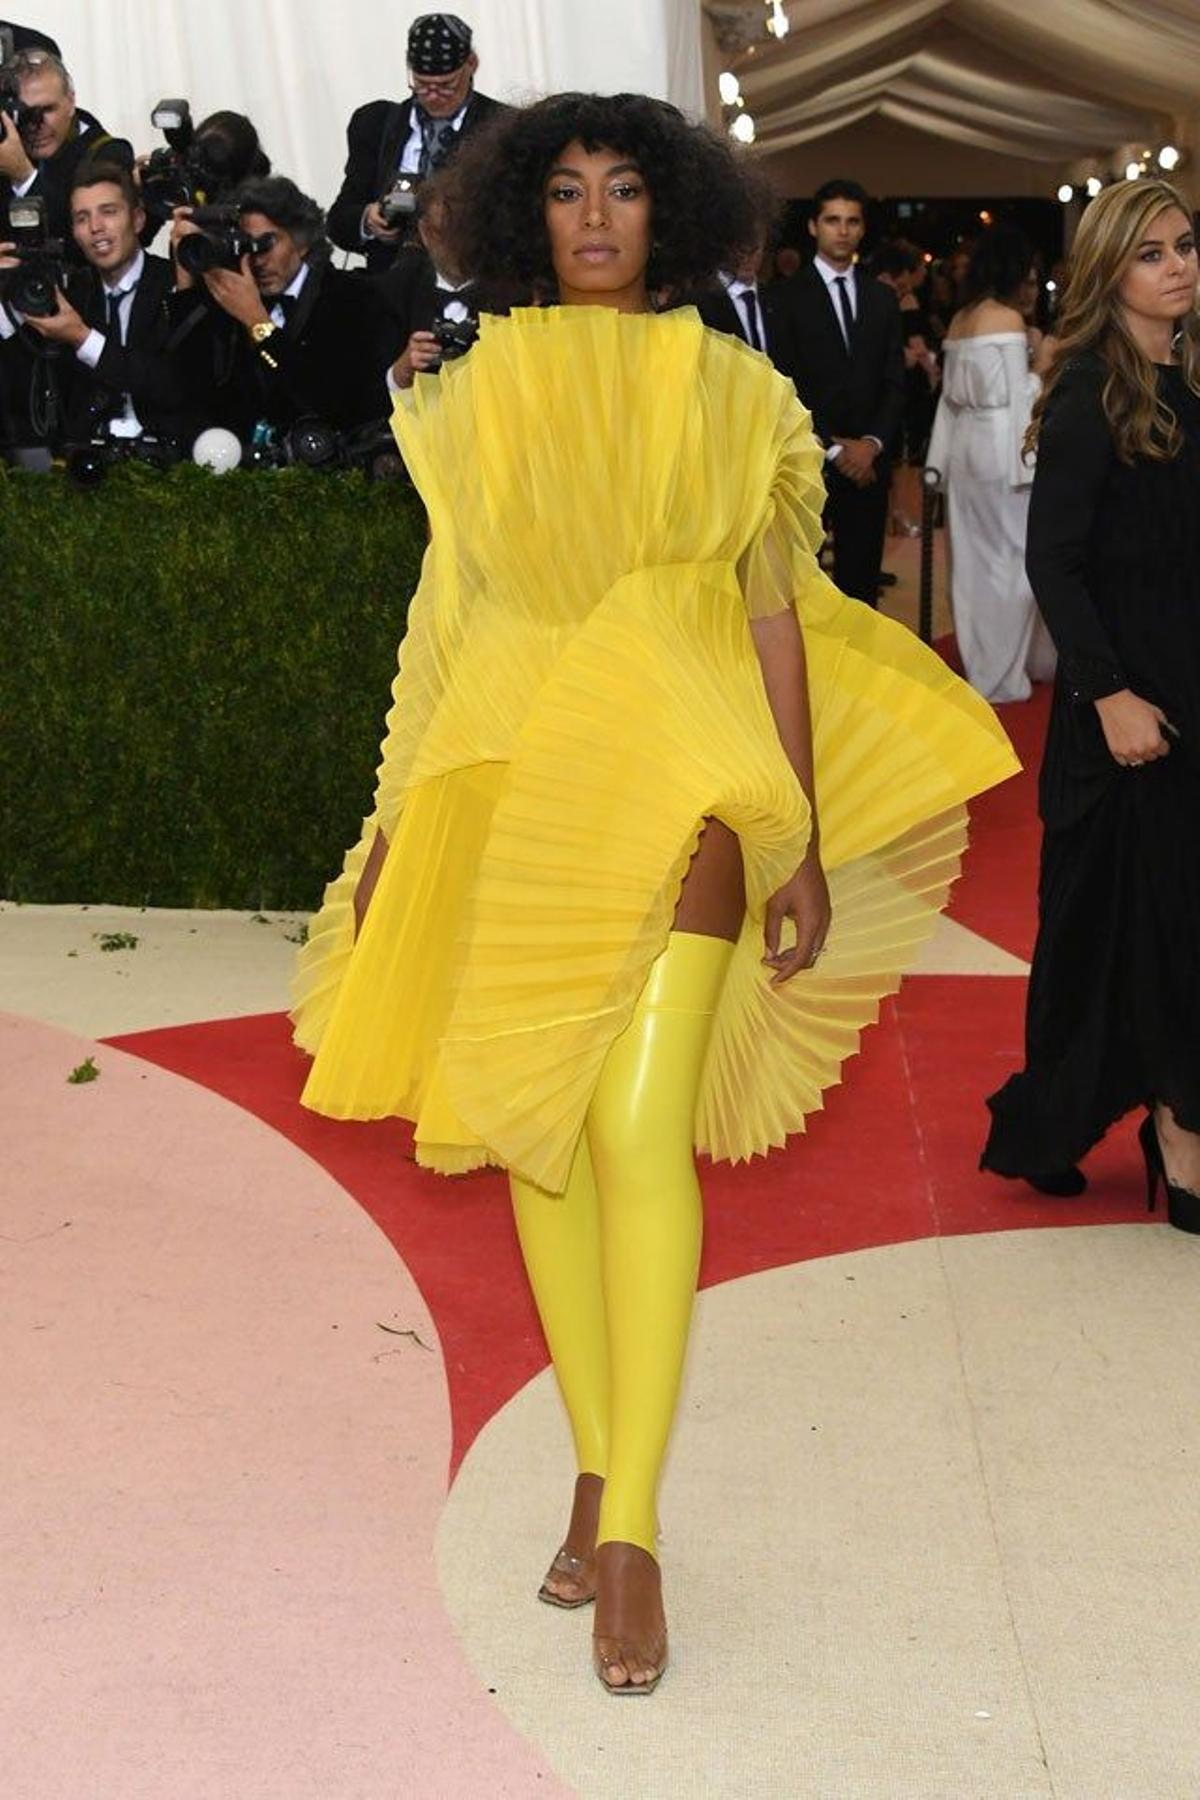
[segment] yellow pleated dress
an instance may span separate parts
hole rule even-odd
[[[293,1013],[296,1041],[314,1057],[302,1101],[331,1117],[412,1119],[419,1162],[449,1174],[496,1162],[553,1193],[563,1189],[599,1069],[663,947],[703,819],[714,815],[739,834],[749,907],[716,1019],[695,1118],[697,1149],[742,1160],[799,1132],[933,928],[965,849],[967,799],[1012,774],[1019,765],[991,709],[908,631],[838,592],[818,568],[823,455],[791,385],[759,353],[705,328],[691,308],[657,316],[571,306],[486,319],[470,356],[418,381],[396,408],[395,435],[430,516],[431,540],[403,639],[372,812],[313,923],[298,962]],[[799,613],[808,659],[822,856],[833,899],[833,924],[818,967],[773,990],[761,964],[764,903],[804,859],[811,815],[768,708],[748,621],[793,607]],[[355,941],[352,895],[378,829],[390,845],[361,936]]]

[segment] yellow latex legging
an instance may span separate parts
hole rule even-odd
[[[566,1191],[552,1196],[513,1176],[509,1179],[522,1253],[572,1428],[579,1470],[605,1477],[598,1541],[629,1541],[656,1555],[658,1481],[679,1391],[697,1276],[702,1234],[702,1203],[693,1154],[694,1111],[714,1014],[734,946],[723,939],[674,931],[649,976],[629,1024],[609,1049],[597,1083]]]

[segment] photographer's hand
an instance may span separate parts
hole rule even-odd
[[[34,173],[35,167],[28,155],[20,135],[12,121],[5,113],[0,113],[0,176],[6,177],[14,187],[22,184]]]
[[[175,253],[179,243],[184,237],[199,233],[200,228],[191,221],[192,207],[179,207],[172,210],[172,226],[169,242],[169,247],[175,272],[175,291],[187,291],[195,287],[194,277],[180,266]]]
[[[25,324],[44,340],[77,350],[88,337],[90,328],[62,292],[56,288],[57,311],[49,316],[25,315]]]
[[[20,266],[19,260],[13,253],[17,246],[11,242],[0,242],[0,273],[16,269]]]
[[[371,202],[363,212],[362,227],[364,234],[385,244],[392,244],[398,242],[402,235],[402,231],[388,226],[378,202]]]
[[[206,274],[203,278],[211,296],[226,313],[248,329],[256,324],[269,322],[269,312],[252,273],[250,256],[243,256],[239,270],[218,269]]]
[[[436,339],[432,332],[419,330],[412,334],[404,350],[393,366],[393,378],[398,388],[406,389],[411,387],[416,373],[424,372],[437,367],[440,359],[440,350]]]

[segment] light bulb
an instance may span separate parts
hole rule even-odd
[[[1092,175],[1087,178],[1086,184],[1086,192],[1089,198],[1096,198],[1102,190],[1103,186],[1103,182],[1098,176]]]
[[[1167,172],[1173,171],[1178,167],[1181,160],[1181,153],[1177,147],[1169,143],[1160,148],[1157,154],[1157,161],[1160,168]]]
[[[740,85],[737,75],[725,69],[718,77],[718,85],[720,97],[723,104],[727,106],[734,106],[740,97]]]
[[[1140,162],[1136,161],[1130,161],[1126,166],[1124,171],[1125,179],[1130,181],[1137,180],[1140,176],[1142,172],[1142,166]]]
[[[755,121],[749,112],[744,111],[739,113],[730,126],[730,133],[739,142],[747,145],[754,142],[756,134]]]
[[[768,29],[779,41],[789,33],[790,23],[782,5],[782,0],[772,0],[771,16],[768,22]]]
[[[1057,190],[1057,197],[1060,203],[1067,204],[1074,198],[1074,189],[1072,185],[1068,183],[1062,183]]]

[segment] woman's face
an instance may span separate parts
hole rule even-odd
[[[560,153],[547,177],[544,192],[545,221],[562,304],[607,304],[628,311],[648,310],[645,275],[651,252],[651,199],[644,177],[629,156],[602,147],[590,152],[575,140]]]
[[[1118,299],[1124,308],[1135,320],[1158,323],[1182,319],[1195,306],[1198,277],[1196,242],[1191,222],[1178,207],[1167,207],[1149,223],[1117,288]]]

